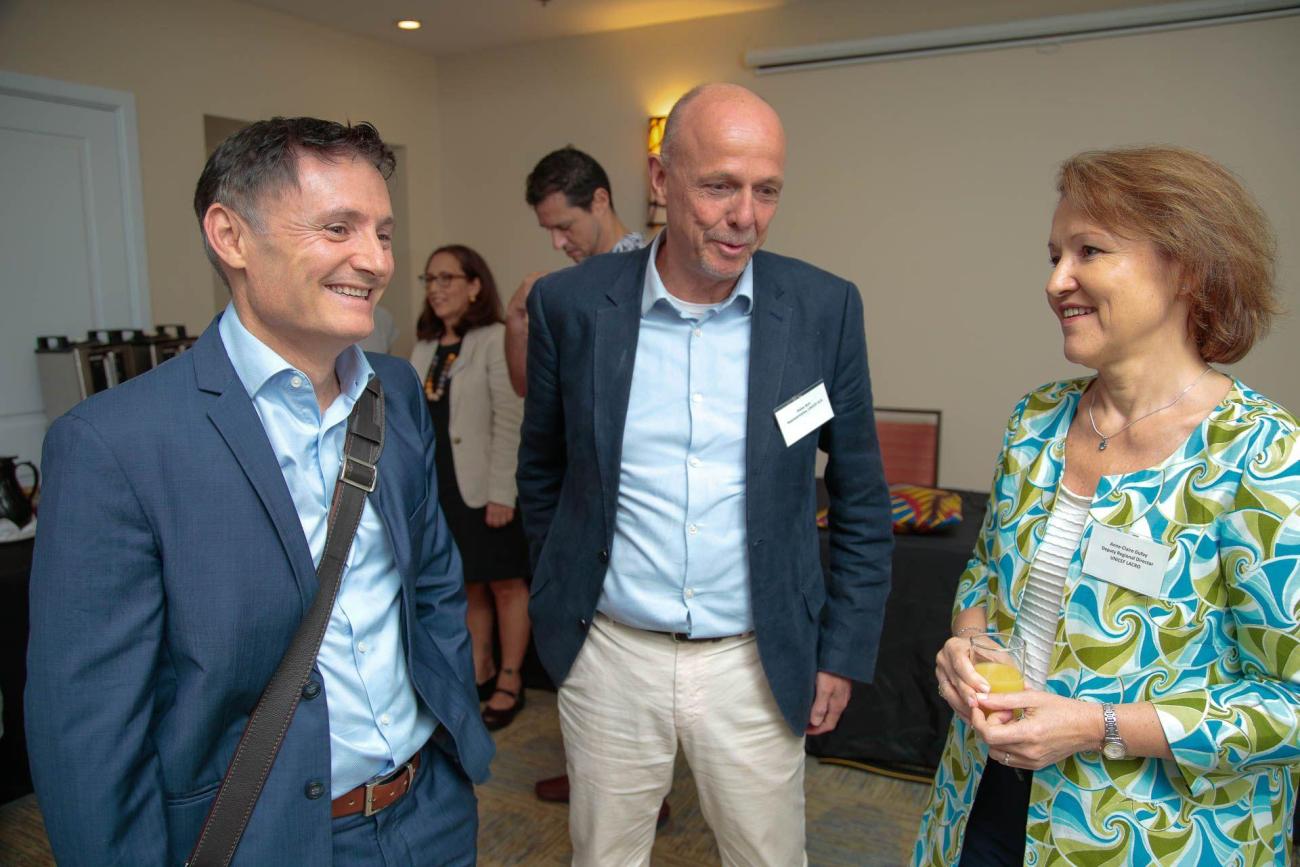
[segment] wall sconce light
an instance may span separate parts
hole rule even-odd
[[[655,155],[659,154],[666,125],[667,116],[651,116],[648,122],[647,149],[648,154]],[[649,186],[647,227],[652,228],[663,227],[666,223],[666,203],[658,199],[653,186]]]

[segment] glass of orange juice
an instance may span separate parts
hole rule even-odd
[[[1023,672],[1025,664],[1026,647],[1024,639],[1010,633],[983,633],[971,637],[970,657],[976,672],[988,682],[991,693],[1005,693],[1022,691],[1025,687]]]

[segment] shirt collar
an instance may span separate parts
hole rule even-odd
[[[305,376],[256,337],[241,323],[232,301],[229,302],[221,317],[218,327],[221,338],[236,374],[250,398],[254,398],[270,379],[280,373],[290,371]],[[355,344],[346,348],[336,359],[335,370],[342,392],[353,401],[357,400],[374,373],[363,352]]]
[[[676,307],[674,297],[669,293],[660,276],[656,264],[657,253],[666,229],[657,234],[651,243],[649,251],[649,258],[644,281],[641,309],[642,316],[646,315],[660,300]],[[745,316],[752,312],[753,296],[753,261],[752,256],[728,297],[712,307],[716,310],[724,309],[739,298],[744,298],[744,303],[740,305]]]

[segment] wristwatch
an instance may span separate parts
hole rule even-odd
[[[1102,708],[1104,727],[1104,735],[1102,740],[1101,751],[1104,757],[1111,760],[1120,760],[1128,757],[1128,749],[1126,743],[1119,733],[1117,716],[1115,710],[1115,706],[1111,703],[1103,703]]]

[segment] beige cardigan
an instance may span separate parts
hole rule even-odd
[[[491,502],[514,508],[516,501],[515,473],[524,401],[516,395],[509,382],[504,353],[504,324],[494,323],[470,331],[463,336],[461,350],[451,369],[450,419],[449,424],[454,469],[461,496],[470,508],[480,508]],[[422,382],[436,354],[438,341],[418,341],[409,359]]]

